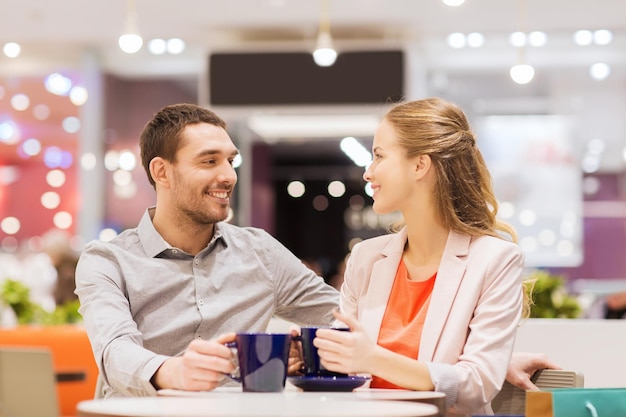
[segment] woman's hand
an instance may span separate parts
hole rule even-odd
[[[524,390],[540,390],[531,380],[531,378],[537,370],[545,369],[561,369],[557,364],[548,359],[547,355],[540,353],[514,352],[508,367],[506,378],[508,382],[517,387]]]
[[[374,356],[377,345],[371,341],[358,321],[337,311],[333,311],[335,318],[346,324],[350,328],[351,332],[340,331],[329,329],[318,329],[313,343],[318,349],[321,364],[328,370],[335,372],[350,374],[359,373],[373,373]]]

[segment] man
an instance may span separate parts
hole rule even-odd
[[[298,324],[321,324],[333,322],[331,311],[338,305],[338,294],[273,237],[260,229],[239,227],[223,222],[229,214],[230,199],[238,177],[232,165],[238,151],[226,131],[225,122],[212,112],[199,106],[188,104],[176,104],[161,109],[145,127],[140,138],[141,159],[149,180],[156,190],[156,205],[146,211],[137,228],[126,230],[110,242],[93,241],[88,244],[80,258],[76,272],[76,291],[81,303],[80,308],[100,372],[103,397],[155,395],[157,389],[209,390],[215,388],[233,368],[230,350],[222,344],[234,339],[234,332],[264,331],[273,315]]]
[[[332,310],[338,306],[338,294],[273,237],[260,229],[239,227],[223,222],[228,216],[231,196],[238,177],[231,163],[239,153],[226,131],[226,123],[210,110],[191,104],[175,104],[161,109],[145,127],[140,138],[141,159],[149,180],[156,192],[156,205],[147,210],[136,228],[126,230],[110,242],[91,241],[80,257],[76,272],[76,291],[81,303],[80,309],[100,373],[100,395],[106,397],[155,395],[157,389],[210,390],[218,386],[233,369],[230,350],[223,345],[234,339],[234,331],[264,331],[273,315],[297,324],[329,324],[333,321]],[[530,356],[513,362],[509,374],[520,384],[524,384],[536,366],[545,366]]]

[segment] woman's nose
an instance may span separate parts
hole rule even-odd
[[[371,178],[371,176],[369,172],[369,169],[371,165],[368,165],[365,171],[364,170],[363,179],[368,182],[369,182]]]

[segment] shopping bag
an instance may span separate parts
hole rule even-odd
[[[526,391],[526,417],[615,417],[626,416],[626,388],[556,388],[540,391]]]

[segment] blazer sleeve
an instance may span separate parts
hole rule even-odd
[[[440,342],[440,346],[435,353],[433,362],[439,362],[443,366],[432,366],[433,378],[446,391],[452,387],[450,398],[457,412],[474,412],[487,406],[503,386],[513,349],[517,328],[521,316],[523,301],[522,276],[524,257],[518,246],[506,241],[497,241],[492,238],[489,244],[480,244],[470,252],[467,264],[467,270]],[[454,352],[454,339],[459,341],[460,355]],[[469,318],[469,324],[463,324],[463,314]]]

